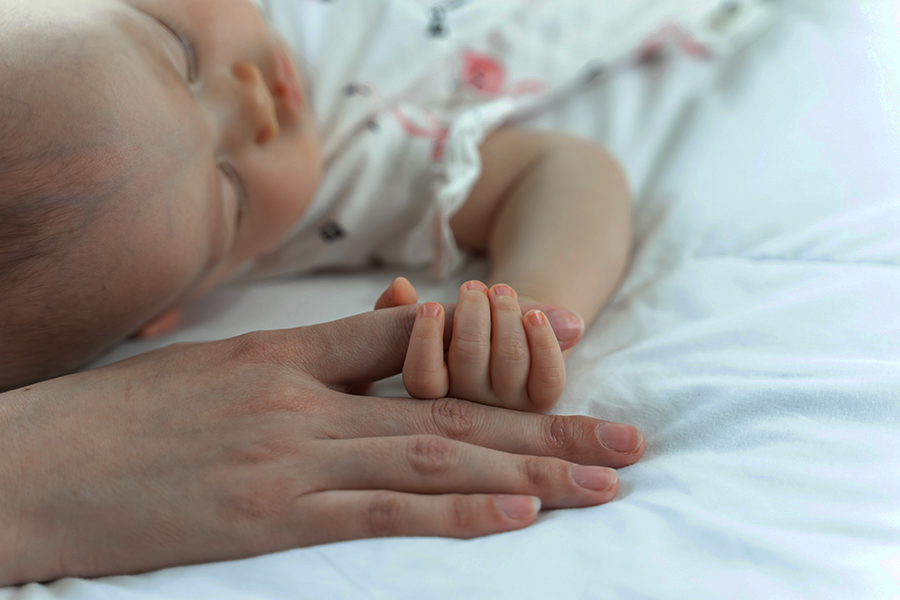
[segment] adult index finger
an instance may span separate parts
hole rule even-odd
[[[374,311],[323,324],[266,333],[266,341],[279,347],[270,353],[298,369],[308,373],[326,384],[339,385],[376,381],[401,373],[419,306],[414,304]],[[584,333],[584,322],[576,313],[546,305],[524,304],[522,308],[523,312],[537,308],[546,313],[563,350],[570,348],[579,342]],[[455,304],[443,304],[445,316],[444,331],[445,350],[449,345],[452,335]]]

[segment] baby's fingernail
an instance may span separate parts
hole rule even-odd
[[[597,434],[602,444],[614,452],[629,454],[637,451],[643,442],[643,435],[640,430],[632,426],[610,423],[605,423],[597,426]]]
[[[534,326],[541,326],[546,322],[546,318],[544,314],[539,310],[532,310],[527,313],[526,317],[530,323]]]
[[[535,515],[540,509],[541,505],[541,501],[538,497],[524,496],[500,495],[495,498],[495,504],[499,511],[511,519],[517,520],[521,520],[529,518]]]
[[[496,296],[507,296],[511,297],[515,295],[511,287],[503,284],[500,284],[493,286],[492,291]]]
[[[439,317],[440,313],[440,306],[435,303],[426,303],[420,307],[419,312],[420,317],[434,319]]]
[[[563,309],[556,309],[547,313],[547,317],[556,335],[557,339],[561,342],[568,342],[580,338],[584,332],[584,322],[580,315],[577,313]]]
[[[585,466],[576,466],[572,468],[571,474],[572,478],[577,485],[583,488],[596,491],[604,491],[613,487],[618,481],[617,474],[615,470],[603,467]]]
[[[465,289],[471,291],[478,291],[487,292],[487,288],[484,284],[479,281],[471,281],[465,284]]]

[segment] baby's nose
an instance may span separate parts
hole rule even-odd
[[[279,132],[279,127],[274,99],[259,68],[249,62],[236,62],[231,70],[238,83],[239,97],[239,118],[245,125],[247,132],[257,144],[263,144],[277,136]]]

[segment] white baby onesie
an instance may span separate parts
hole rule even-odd
[[[436,275],[444,275],[460,264],[461,256],[449,227],[449,219],[463,205],[481,173],[480,144],[490,132],[503,125],[532,116],[622,68],[638,63],[668,46],[702,61],[730,53],[761,28],[769,13],[763,0],[450,0],[439,2],[422,0],[257,0],[276,29],[287,39],[307,72],[314,108],[322,136],[326,173],[312,206],[275,252],[245,265],[235,278],[242,281],[297,274],[318,269],[356,267],[379,263],[418,267],[432,266]]]

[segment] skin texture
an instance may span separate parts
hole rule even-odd
[[[272,247],[307,208],[319,184],[322,169],[318,134],[299,72],[285,57],[285,47],[247,0],[45,0],[36,3],[0,0],[0,14],[5,22],[1,45],[0,73],[6,101],[28,108],[29,137],[70,148],[61,160],[74,166],[61,177],[87,180],[109,198],[83,217],[75,237],[69,224],[51,233],[72,237],[64,250],[35,269],[36,274],[18,293],[22,301],[3,310],[16,316],[3,331],[16,340],[15,323],[40,324],[64,320],[66,333],[41,361],[64,371],[80,365],[150,321],[198,297],[244,261]]]
[[[548,409],[558,398],[559,379],[533,392],[533,368],[557,370],[560,350],[580,340],[585,323],[545,304],[574,307],[590,322],[614,288],[626,262],[630,227],[622,178],[606,153],[585,142],[510,130],[493,135],[483,146],[484,176],[452,226],[462,244],[488,253],[492,261],[491,292],[484,286],[459,294],[460,308],[435,304],[443,323],[417,321],[418,307],[403,306],[412,293],[394,291],[386,309],[334,323],[291,331],[258,333],[222,342],[176,346],[95,371],[61,378],[0,396],[0,584],[143,571],[175,565],[243,557],[305,545],[384,535],[438,535],[470,537],[525,527],[534,521],[538,497],[545,507],[591,506],[614,498],[617,488],[614,471],[639,459],[645,446],[639,430],[582,417],[537,416],[461,400],[369,399],[344,392],[403,370],[415,332],[414,354],[427,353],[429,369],[442,379],[420,378],[425,396],[452,390],[481,402],[530,410]],[[77,140],[72,167],[111,197],[84,221],[77,240],[42,270],[18,306],[5,308],[1,330],[11,340],[19,326],[64,321],[67,331],[37,349],[13,344],[17,354],[40,351],[42,360],[68,370],[148,323],[163,331],[175,321],[172,311],[202,294],[241,262],[270,247],[304,212],[320,178],[319,146],[309,109],[279,56],[280,43],[245,0],[0,0],[0,16],[12,25],[0,40],[3,89],[30,108],[34,137]],[[547,324],[531,325],[526,300],[537,301],[562,346],[550,346]],[[162,23],[180,30],[199,58],[195,80],[180,41]],[[529,352],[529,362],[508,352],[512,341]],[[436,359],[448,345],[446,372]],[[242,204],[232,173],[247,196]]]
[[[177,326],[179,309],[224,279],[238,265],[273,246],[307,208],[321,179],[320,143],[301,77],[286,55],[283,45],[247,0],[44,0],[34,3],[0,0],[0,9],[11,33],[0,39],[0,77],[12,103],[27,108],[31,136],[77,149],[65,155],[72,179],[86,179],[105,201],[83,214],[81,225],[47,233],[69,236],[63,250],[34,268],[31,280],[3,299],[0,321],[6,340],[0,340],[0,390],[77,369],[131,333],[158,335]],[[488,254],[493,264],[489,284],[505,283],[519,292],[520,301],[575,309],[590,323],[613,292],[627,263],[631,232],[627,185],[611,157],[596,145],[564,136],[506,129],[493,134],[482,147],[483,175],[465,205],[450,223],[461,245]]]
[[[0,437],[0,585],[60,578],[141,572],[170,566],[251,556],[297,547],[358,538],[403,535],[433,535],[466,538],[522,528],[535,521],[538,497],[543,508],[594,506],[613,499],[619,486],[613,470],[638,461],[644,449],[643,435],[635,428],[584,417],[542,416],[450,399],[431,401],[350,396],[344,392],[361,382],[377,380],[401,371],[416,318],[416,306],[376,311],[332,323],[286,331],[261,332],[219,342],[177,345],[87,373],[53,380],[0,396],[0,429],[18,433]],[[445,306],[447,330],[452,329],[452,307]]]

